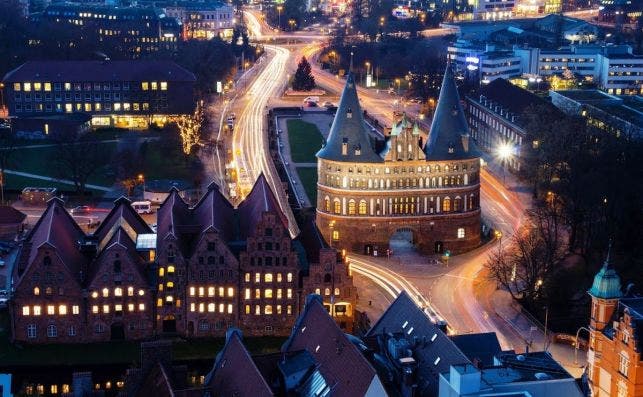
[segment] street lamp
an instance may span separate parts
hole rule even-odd
[[[397,94],[399,97],[400,93],[400,89],[401,81],[398,77],[397,79],[396,77],[395,82],[397,85]]]
[[[290,19],[289,22],[289,24],[291,31],[294,30],[295,24],[296,26],[296,21],[294,19]]]
[[[574,364],[577,365],[578,365],[578,361],[577,357],[579,346],[578,340],[580,331],[583,330],[587,331],[591,336],[591,332],[588,328],[584,327],[580,327],[577,331],[576,333],[574,345],[575,345]]]
[[[145,182],[145,178],[143,174],[139,174],[137,178],[140,184],[141,183],[143,186],[143,193],[142,195],[144,200],[145,198],[145,189],[146,191]]]
[[[278,11],[278,27],[280,30],[281,26],[280,23],[280,19],[281,11],[283,10],[283,6],[279,5],[276,7]]]
[[[365,62],[366,70],[366,76],[365,81],[366,83],[365,85],[368,89],[370,83],[368,78],[370,69],[370,65],[371,65],[369,61],[367,61]]]
[[[512,149],[511,145],[505,142],[500,145],[497,150],[498,155],[502,161],[503,173],[503,185],[506,184],[506,164],[509,158],[511,157],[512,153]]]

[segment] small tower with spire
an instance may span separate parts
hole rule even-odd
[[[590,329],[593,331],[602,331],[606,326],[610,320],[618,304],[619,299],[623,296],[621,288],[621,281],[612,264],[611,253],[611,242],[607,255],[602,267],[595,277],[592,286],[588,292],[592,299],[590,322]]]

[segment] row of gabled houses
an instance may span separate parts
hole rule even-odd
[[[265,179],[262,175],[245,200],[235,209],[213,183],[197,205],[190,206],[182,200],[177,191],[172,191],[158,210],[156,234],[133,209],[127,199],[120,198],[99,227],[91,234],[84,233],[58,199],[52,199],[43,215],[23,243],[12,273],[13,297],[10,304],[13,340],[32,343],[80,343],[121,339],[145,339],[165,335],[192,337],[223,336],[229,327],[237,327],[248,335],[288,335],[302,309],[304,297],[311,292],[325,297],[325,305],[343,329],[352,331],[357,295],[343,258],[334,250],[327,247],[312,223],[296,238],[290,237],[287,221]]]

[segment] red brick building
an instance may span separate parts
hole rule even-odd
[[[381,145],[374,142],[364,121],[353,76],[349,74],[327,142],[318,153],[317,225],[322,235],[335,247],[367,253],[382,252],[388,248],[391,237],[399,233],[406,233],[419,250],[426,253],[463,252],[477,247],[480,242],[480,165],[479,154],[469,139],[469,129],[463,112],[452,71],[447,67],[431,128],[425,140],[418,127],[410,123],[404,118],[392,128],[391,134]]]
[[[303,305],[303,297],[314,292],[323,293],[327,310],[333,313],[340,328],[352,331],[357,294],[346,266],[334,250],[327,248],[312,224],[297,239],[289,236],[287,220],[264,177],[260,176],[251,192],[237,208],[233,208],[213,183],[197,205],[189,207],[174,189],[158,210],[156,235],[123,198],[119,199],[99,228],[91,235],[85,235],[57,198],[50,200],[46,211],[22,245],[19,260],[14,272],[15,292],[12,302],[13,335],[15,340],[34,343],[85,342],[118,339],[144,339],[159,335],[178,335],[188,337],[223,336],[229,327],[239,327],[248,335],[288,335]]]

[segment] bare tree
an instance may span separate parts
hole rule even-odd
[[[56,143],[57,149],[50,159],[50,161],[57,173],[59,178],[72,180],[77,193],[84,195],[87,183],[90,177],[96,174],[97,172],[105,163],[109,154],[105,149],[101,142],[96,139],[92,134],[66,133],[60,133],[54,139]]]
[[[1,200],[3,204],[4,202],[5,171],[10,165],[15,152],[16,144],[16,136],[12,131],[8,131],[0,134],[0,186]]]

